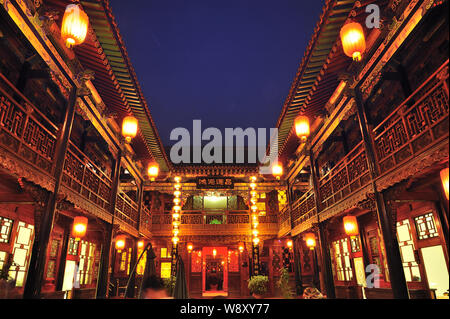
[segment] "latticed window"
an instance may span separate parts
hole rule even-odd
[[[284,190],[279,190],[278,193],[278,198],[279,210],[281,211],[287,204],[287,192]]]
[[[13,220],[3,217],[0,216],[0,243],[9,243],[10,239],[11,232],[13,224]]]
[[[31,246],[33,242],[34,230],[34,226],[27,224],[23,222],[19,222],[18,226],[17,235],[14,242],[13,251],[13,263],[9,271],[9,275],[16,283],[16,287],[22,287],[24,283],[25,278],[29,261]]]
[[[332,253],[334,265],[334,271],[338,281],[349,281],[353,280],[353,271],[350,258],[350,251],[348,238],[344,238],[333,242],[332,245]]]
[[[438,233],[434,219],[433,213],[429,213],[424,215],[414,218],[414,220],[416,225],[417,233],[419,240],[427,239],[435,237],[438,237]]]
[[[415,256],[415,248],[412,236],[411,228],[409,220],[406,219],[397,223],[397,236],[402,259],[405,277],[408,282],[416,281],[417,282],[421,281],[420,269]]]
[[[77,280],[79,280],[80,285],[91,285],[96,278],[96,264],[97,260],[96,256],[98,256],[96,253],[96,244],[85,241],[81,241],[80,250],[80,259],[77,277]]]

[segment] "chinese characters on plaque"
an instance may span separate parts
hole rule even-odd
[[[230,177],[201,177],[197,178],[197,189],[234,189],[234,179]]]

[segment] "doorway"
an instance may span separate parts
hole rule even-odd
[[[227,261],[228,251],[227,247],[203,247],[202,254],[202,293],[203,297],[228,296],[228,263]]]

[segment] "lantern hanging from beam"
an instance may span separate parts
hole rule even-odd
[[[122,134],[128,143],[130,143],[133,138],[137,135],[138,127],[138,122],[136,118],[132,116],[127,116],[123,119],[122,128]]]
[[[149,165],[148,170],[148,175],[153,182],[157,176],[158,178],[159,172],[159,165],[157,163],[153,163]]]
[[[292,249],[293,245],[293,241],[292,240],[288,240],[287,243],[287,247],[290,249]]]
[[[80,239],[84,237],[86,233],[87,230],[88,218],[87,218],[83,216],[78,216],[74,218],[72,233],[72,236],[77,239]]]
[[[316,246],[316,241],[315,234],[313,233],[308,233],[304,235],[304,239],[306,243],[307,247],[308,247],[312,250],[314,250]]]
[[[115,246],[116,250],[120,252],[121,251],[125,248],[126,242],[126,236],[124,235],[120,235],[116,237],[116,241]]]
[[[447,200],[449,200],[449,168],[445,168],[447,169],[443,169],[440,173],[442,183]]]
[[[310,135],[310,128],[309,119],[308,117],[303,115],[299,115],[295,120],[295,128],[297,137],[301,140],[302,143],[306,143],[307,140]]]
[[[61,31],[61,37],[65,42],[67,47],[69,48],[75,45],[81,44],[85,41],[88,29],[89,21],[87,14],[83,11],[79,5],[75,4],[71,4],[66,7],[62,22]]]
[[[277,180],[281,180],[280,179],[283,174],[283,166],[281,164],[277,164],[272,167],[272,172],[273,176],[275,176]]]
[[[363,52],[366,50],[366,45],[364,33],[362,26],[359,23],[354,22],[348,23],[343,26],[340,33],[342,43],[344,52],[347,56],[352,57],[354,61],[361,61]]]
[[[188,253],[191,253],[193,249],[194,248],[192,243],[188,243],[187,246]]]
[[[356,216],[346,216],[343,218],[344,228],[344,229],[347,235],[351,237],[354,237],[358,235],[359,233],[358,223],[357,220]]]
[[[240,243],[238,249],[240,253],[243,253],[244,251],[244,244],[242,243]]]

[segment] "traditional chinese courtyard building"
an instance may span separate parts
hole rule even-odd
[[[14,295],[26,298],[90,298],[137,297],[146,266],[153,262],[157,276],[170,279],[176,272],[178,256],[184,263],[190,298],[206,298],[219,295],[240,299],[250,296],[246,281],[255,274],[269,277],[268,297],[281,295],[277,285],[284,267],[288,272],[293,293],[300,296],[306,287],[315,286],[329,298],[448,298],[449,280],[448,226],[449,206],[448,172],[449,162],[449,36],[448,1],[428,0],[393,0],[375,1],[327,0],[283,107],[277,122],[281,173],[261,175],[257,164],[175,164],[170,161],[154,123],[113,14],[107,0],[84,0],[77,3],[79,31],[64,27],[63,17],[71,0],[0,1],[0,269],[14,281]],[[368,28],[366,6],[376,4],[380,10],[380,27]],[[349,30],[363,36],[364,42],[348,46],[344,27],[363,26]],[[138,264],[138,258],[150,242],[155,255],[144,254]],[[88,24],[85,38],[78,37],[84,23]]]

